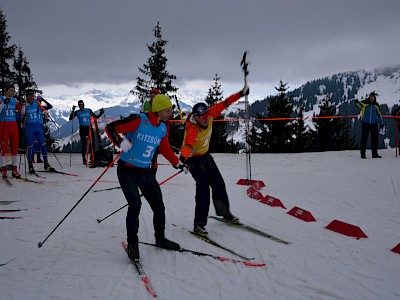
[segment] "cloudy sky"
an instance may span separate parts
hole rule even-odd
[[[392,0],[189,0],[0,0],[0,8],[7,19],[7,31],[12,37],[11,42],[21,47],[28,60],[36,82],[45,94],[55,96],[95,88],[132,88],[136,83],[135,77],[140,76],[138,70],[150,56],[147,45],[155,41],[153,29],[159,21],[163,37],[166,41],[167,70],[177,77],[176,85],[183,89],[208,89],[216,72],[221,78],[222,88],[225,92],[238,91],[243,83],[240,61],[244,51],[248,51],[250,75],[248,79],[253,91],[260,95],[273,93],[280,80],[288,83],[292,89],[308,81],[341,72],[400,65],[400,0]]]

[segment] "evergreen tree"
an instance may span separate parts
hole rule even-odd
[[[289,120],[275,120],[273,121],[269,121],[269,130],[266,142],[268,143],[270,151],[277,153],[288,152],[292,151],[292,143],[294,132],[293,122]],[[286,92],[288,88],[286,83],[284,84],[281,80],[279,86],[274,88],[280,93],[270,100],[268,108],[268,118],[290,118],[293,113],[293,108],[292,97],[288,98]]]
[[[353,149],[354,145],[354,138],[350,137],[350,124],[348,121],[338,118],[328,118],[328,116],[335,116],[337,115],[335,106],[333,106],[330,100],[329,95],[324,99],[323,99],[320,106],[320,113],[314,122],[315,124],[316,130],[314,138],[314,148],[318,151],[335,151],[349,149]]]
[[[26,89],[32,90],[36,93],[42,93],[42,91],[38,89],[37,85],[36,84],[33,80],[31,71],[28,63],[20,46],[19,48],[17,58],[16,56],[14,59],[13,66],[16,72],[16,80],[15,80],[18,86],[18,93],[20,98],[26,94]]]
[[[224,116],[220,115],[214,121],[212,126],[213,126],[212,134],[210,144],[210,152],[219,153],[231,152],[227,141],[228,135],[227,128]],[[205,100],[209,107],[223,100],[223,92],[221,86],[219,82],[220,78],[216,73],[214,79],[213,77],[214,82],[210,88],[209,87],[208,93]]]
[[[158,22],[153,31],[155,39],[157,40],[150,45],[147,45],[149,51],[151,55],[143,66],[138,68],[140,73],[147,77],[147,80],[140,77],[136,78],[137,82],[136,87],[134,92],[139,98],[142,103],[149,97],[150,90],[154,87],[158,89],[161,93],[166,94],[169,92],[174,93],[178,90],[171,82],[176,79],[176,75],[171,75],[166,69],[168,59],[165,57],[165,47],[168,41],[163,39],[159,22]]]
[[[10,46],[9,42],[11,38],[6,30],[7,24],[5,16],[0,8],[0,87],[4,93],[4,89],[7,84],[12,84],[15,77],[15,73],[11,69],[9,63],[14,59],[16,46],[12,44]]]
[[[223,92],[221,88],[221,84],[219,82],[220,78],[217,73],[216,75],[215,73],[215,77],[213,78],[214,82],[212,86],[208,88],[208,93],[205,100],[209,107],[218,102],[223,100]]]
[[[247,141],[250,146],[253,153],[262,153],[269,152],[269,145],[267,142],[269,131],[268,126],[268,121],[261,119],[265,119],[265,116],[262,115],[257,113],[256,116],[256,120],[253,120],[250,125],[250,129],[249,134]]]
[[[305,126],[304,117],[304,111],[305,109],[303,104],[297,109],[298,114],[298,118],[294,123],[294,130],[295,136],[293,148],[295,152],[302,152],[306,151],[311,150],[310,148],[312,143],[311,138],[312,140],[312,137],[309,131],[307,131],[307,127]]]

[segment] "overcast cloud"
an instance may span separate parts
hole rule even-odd
[[[182,88],[208,89],[216,72],[220,75],[223,90],[239,90],[243,82],[243,75],[239,66],[244,50],[249,51],[249,84],[265,95],[282,80],[292,87],[302,84],[309,80],[323,77],[339,72],[398,65],[400,52],[400,0],[394,0],[219,0],[114,0],[0,0],[0,8],[6,16],[8,33],[12,36],[11,42],[21,47],[27,57],[36,82],[45,93],[47,87],[54,94],[66,92],[62,85],[68,86],[71,91],[81,88],[116,85],[133,87],[139,74],[138,67],[142,67],[150,55],[146,45],[154,41],[153,30],[158,20],[162,29],[163,38],[168,41],[166,51],[168,72],[177,76],[176,84]]]

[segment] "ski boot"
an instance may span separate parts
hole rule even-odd
[[[17,166],[13,166],[12,169],[12,177],[16,178],[20,178],[21,176],[18,171],[17,168]]]
[[[28,167],[30,175],[31,174],[35,174],[35,170],[34,170],[32,162],[30,162],[29,164],[28,162]]]
[[[223,220],[228,223],[234,224],[238,224],[240,223],[238,218],[234,216],[230,213],[229,213],[223,217]]]
[[[140,256],[138,244],[137,240],[136,242],[132,243],[128,243],[128,245],[127,252],[130,259],[135,260],[139,260]]]
[[[55,169],[49,165],[49,164],[46,160],[44,163],[44,169],[49,172],[55,172]]]
[[[5,166],[3,167],[1,167],[2,178],[5,179],[7,179],[7,170]]]
[[[195,225],[194,228],[193,232],[198,235],[204,237],[208,235],[208,233],[204,226]]]

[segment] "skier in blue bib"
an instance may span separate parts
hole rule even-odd
[[[35,171],[33,167],[33,163],[34,155],[36,148],[41,149],[44,161],[44,169],[47,171],[53,172],[56,170],[48,164],[47,153],[47,146],[45,141],[44,134],[43,124],[40,120],[43,115],[43,108],[38,102],[34,95],[34,91],[27,91],[27,101],[25,115],[25,138],[27,147],[29,172],[31,174],[35,174]]]
[[[113,122],[107,125],[105,129],[111,141],[123,151],[118,162],[117,174],[123,192],[128,203],[128,210],[126,218],[127,237],[128,247],[128,254],[131,259],[139,259],[138,235],[139,223],[139,215],[141,207],[141,197],[139,190],[150,205],[153,212],[153,222],[156,245],[163,248],[175,250],[179,250],[180,246],[176,243],[165,238],[165,210],[161,190],[153,172],[150,167],[154,153],[158,149],[163,156],[176,168],[186,170],[187,166],[179,161],[172,150],[168,140],[168,128],[165,123],[168,121],[172,114],[172,104],[168,96],[160,94],[153,99],[152,108],[148,113],[134,114],[125,119]],[[120,134],[125,134],[123,139]]]
[[[72,111],[70,115],[69,120],[73,120],[76,116],[78,118],[80,127],[79,132],[80,135],[82,148],[81,151],[83,163],[85,166],[87,163],[86,158],[87,144],[87,140],[86,140],[89,136],[89,131],[90,129],[93,137],[93,132],[90,121],[91,117],[93,117],[97,119],[101,117],[104,113],[104,108],[100,109],[99,115],[97,115],[90,109],[85,107],[83,100],[79,100],[78,103],[79,110],[75,111],[76,106],[75,105],[72,107]]]

